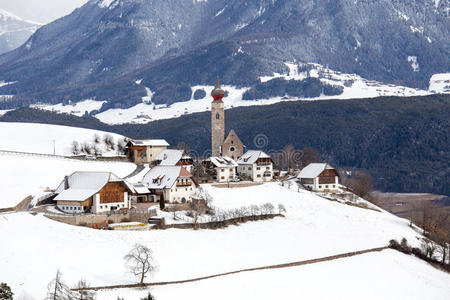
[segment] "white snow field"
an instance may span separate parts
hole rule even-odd
[[[428,91],[393,85],[365,79],[355,74],[347,74],[331,70],[318,64],[302,64],[292,62],[284,64],[290,69],[287,74],[281,74],[275,73],[271,76],[266,76],[260,77],[261,82],[266,82],[275,78],[283,78],[287,80],[303,80],[309,77],[320,78],[321,81],[328,84],[342,86],[344,89],[343,94],[335,96],[327,96],[323,95],[319,97],[301,99],[287,95],[268,99],[247,100],[243,100],[243,95],[249,88],[237,88],[233,86],[225,85],[223,87],[229,94],[224,99],[225,109],[229,109],[235,107],[265,105],[269,105],[286,101],[297,101],[301,100],[308,101],[336,99],[346,99],[369,98],[384,96],[397,96],[401,97],[427,95],[432,93]],[[191,99],[189,101],[173,103],[169,106],[163,105],[154,105],[151,101],[153,93],[147,88],[147,96],[142,98],[142,103],[127,109],[110,109],[95,116],[101,121],[108,124],[116,124],[129,123],[144,124],[157,120],[175,118],[179,117],[183,115],[206,111],[210,110],[210,106],[211,98],[210,94],[214,86],[208,86],[201,85],[192,87]],[[193,96],[196,91],[202,89],[206,92],[206,96],[198,100],[194,100]],[[307,66],[312,69],[308,72],[298,72],[298,66]],[[139,80],[135,82],[140,85],[142,81]]]
[[[102,131],[65,126],[33,123],[0,122],[0,150],[15,151],[45,154],[68,155],[73,155],[72,150],[72,145],[73,141],[77,141],[80,145],[86,143],[93,145],[94,136],[98,135],[102,141],[105,135],[111,135],[115,142],[125,137],[117,134]],[[102,142],[97,145],[102,152],[102,155],[118,155],[115,151],[107,149],[104,143]]]
[[[38,108],[53,111],[59,113],[66,113],[71,114],[77,116],[82,116],[86,113],[90,113],[92,111],[100,109],[101,107],[106,101],[98,101],[90,99],[67,105],[59,104],[52,105],[36,104],[30,106],[33,108]]]
[[[306,191],[298,192],[281,186],[277,183],[268,183],[263,185],[241,188],[216,188],[209,185],[202,186],[213,196],[213,204],[218,208],[224,209],[269,202],[274,204],[283,203],[287,210],[286,216],[264,221],[251,222],[216,230],[188,230],[176,229],[145,231],[101,231],[58,223],[38,214],[20,213],[0,215],[0,278],[11,286],[18,299],[44,299],[47,285],[59,268],[63,274],[65,282],[73,286],[82,277],[92,285],[106,285],[135,283],[136,279],[126,269],[123,259],[135,243],[141,243],[152,249],[156,268],[147,280],[155,282],[179,280],[253,267],[291,262],[383,246],[391,239],[407,238],[410,243],[417,246],[420,235],[408,226],[408,221],[386,213],[346,205],[324,199]],[[185,285],[154,288],[157,299],[225,299],[225,295],[235,295],[235,299],[266,299],[298,299],[300,295],[310,299],[447,299],[450,291],[450,275],[441,272],[418,260],[389,251],[296,268],[235,275]],[[142,298],[145,291],[124,290],[99,293],[99,299],[115,299],[118,294],[128,300]],[[14,183],[23,187],[28,181]]]
[[[339,300],[357,299],[372,300],[397,300],[401,299],[420,300],[426,299],[441,300],[446,300],[450,291],[450,275],[438,270],[424,262],[416,258],[402,254],[393,250],[385,250],[381,252],[370,253],[359,256],[315,264],[282,269],[258,271],[227,276],[186,284],[152,287],[145,290],[132,289],[105,291],[97,293],[97,300],[108,300],[120,297],[129,300],[142,299],[149,291],[158,299],[192,299],[201,300],[258,299],[262,300],[285,299],[297,299],[320,300],[328,299]]]
[[[112,172],[118,176],[122,177],[132,173],[136,166],[132,163],[122,162],[107,162],[87,161],[50,157],[43,157],[27,155],[17,155],[4,153],[0,151],[0,179],[1,185],[0,208],[13,207],[29,195],[38,197],[44,194],[47,188],[55,189],[65,176],[77,171],[107,171]],[[2,143],[6,140],[2,137],[0,143]],[[33,147],[33,141],[29,144]],[[37,149],[43,149],[36,145]]]

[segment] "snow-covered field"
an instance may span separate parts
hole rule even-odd
[[[248,89],[226,85],[222,86],[229,94],[224,99],[226,109],[237,107],[267,105],[288,101],[308,101],[340,99],[373,98],[383,96],[397,96],[401,97],[420,96],[438,93],[449,93],[450,73],[434,75],[430,80],[429,90],[423,90],[383,83],[365,79],[355,74],[346,74],[328,69],[318,64],[285,63],[289,70],[286,74],[275,73],[271,76],[260,77],[261,82],[266,82],[275,78],[283,78],[287,80],[303,80],[310,77],[320,78],[322,82],[343,87],[343,94],[335,96],[327,96],[323,95],[319,97],[301,99],[287,95],[280,97],[274,97],[269,99],[243,100],[243,95]],[[145,124],[157,120],[177,118],[183,115],[200,112],[209,111],[211,99],[210,94],[214,86],[198,85],[191,88],[192,92],[190,101],[176,102],[169,106],[152,104],[153,92],[145,86],[148,95],[142,98],[142,103],[127,109],[110,109],[94,116],[106,124],[121,124],[126,123]],[[105,101],[86,100],[72,105],[49,105],[41,104],[32,106],[37,108],[64,113],[79,115],[99,109]],[[193,95],[198,90],[203,90],[207,93],[204,98],[195,101]],[[298,71],[298,66],[307,66],[311,70],[303,72]],[[135,84],[141,84],[142,80],[137,80]]]
[[[158,299],[194,299],[199,300],[258,299],[262,300],[285,299],[298,299],[319,300],[328,299],[339,300],[358,299],[371,300],[388,299],[395,300],[402,299],[421,300],[425,299],[442,300],[447,299],[450,292],[450,276],[417,259],[392,250],[386,250],[379,253],[370,253],[360,256],[310,265],[284,269],[258,271],[249,273],[244,273],[187,284],[153,287],[147,290],[130,289],[122,290],[104,291],[97,294],[97,300],[106,300],[115,299],[119,296],[131,300],[143,298],[149,291]]]
[[[75,140],[81,145],[84,143],[94,145],[94,140],[94,136],[99,136],[102,141],[105,135],[110,135],[116,142],[124,137],[117,134],[95,130],[74,127],[55,125],[28,123],[22,123],[0,122],[0,150],[26,152],[46,154],[67,155],[73,155],[72,150],[72,145]],[[96,144],[101,150],[104,155],[117,155],[116,151],[108,150],[103,142]]]
[[[399,86],[385,84],[378,82],[365,79],[355,74],[346,74],[334,71],[317,64],[306,64],[312,69],[308,72],[298,72],[298,68],[299,64],[293,63],[285,63],[289,70],[288,74],[279,74],[275,73],[271,76],[265,76],[260,78],[261,82],[266,82],[275,78],[283,78],[287,80],[303,80],[309,77],[319,78],[325,83],[342,86],[344,90],[343,94],[336,96],[322,96],[315,98],[311,98],[301,99],[287,95],[283,97],[276,97],[268,99],[248,100],[243,100],[243,95],[248,89],[224,85],[223,88],[230,94],[224,100],[226,110],[235,107],[265,105],[269,105],[285,101],[296,101],[303,100],[307,101],[337,99],[372,98],[382,96],[397,96],[401,97],[425,95],[431,94],[428,91]],[[206,111],[210,110],[210,105],[211,99],[210,94],[214,86],[194,86],[192,89],[192,95],[190,100],[185,102],[177,102],[167,107],[164,105],[157,106],[151,103],[152,92],[147,88],[148,96],[143,98],[143,102],[133,107],[126,109],[111,109],[96,115],[99,120],[105,123],[111,124],[132,123],[144,124],[157,120],[175,118],[179,117],[183,115]],[[193,96],[196,91],[203,89],[206,93],[206,97],[194,101]],[[347,83],[352,82],[351,86]]]
[[[106,101],[98,101],[89,99],[68,105],[57,104],[55,105],[50,105],[38,104],[32,105],[30,107],[43,109],[48,110],[59,113],[66,113],[78,116],[82,116],[86,113],[90,113],[92,111],[100,109],[101,107]]]
[[[167,281],[183,279],[253,267],[284,263],[383,246],[391,239],[407,238],[411,244],[418,246],[418,234],[408,226],[407,221],[386,213],[344,205],[321,198],[309,192],[290,190],[274,182],[262,185],[243,188],[215,188],[209,185],[203,185],[212,196],[214,206],[224,209],[269,202],[274,204],[283,203],[287,210],[286,217],[264,221],[252,222],[217,230],[189,230],[173,229],[158,231],[101,231],[59,223],[48,219],[41,215],[34,216],[27,213],[0,215],[0,263],[0,278],[11,286],[18,299],[42,299],[45,295],[47,283],[51,280],[57,269],[61,270],[67,283],[73,285],[82,277],[92,285],[107,285],[137,282],[126,269],[122,258],[137,242],[152,248],[156,269],[150,276],[151,281]],[[300,294],[309,299],[322,299],[326,294],[335,299],[402,299],[425,299],[421,295],[432,295],[431,299],[446,299],[450,291],[450,275],[438,271],[420,261],[389,251],[337,261],[290,269],[243,274],[180,286],[159,287],[154,290],[158,300],[171,299],[184,294],[184,299],[224,299],[225,295],[234,295],[238,299],[254,299],[259,295],[272,295],[272,299],[298,299]],[[126,291],[99,293],[99,299],[115,299],[118,294],[128,300],[141,298],[144,292]]]
[[[133,172],[136,166],[132,163],[120,162],[108,162],[86,161],[58,158],[8,154],[0,152],[0,179],[1,185],[0,208],[11,207],[16,205],[29,195],[38,196],[45,194],[45,189],[50,188],[55,189],[65,176],[77,171],[108,171],[112,172],[118,176],[125,176]],[[2,138],[0,143],[4,142],[5,138]],[[0,135],[4,133],[0,130]]]

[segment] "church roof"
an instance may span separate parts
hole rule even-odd
[[[226,93],[225,92],[220,86],[220,81],[218,76],[217,78],[216,85],[214,89],[212,90],[211,95],[211,96],[215,97],[213,96],[222,96]]]
[[[236,133],[233,129],[231,129],[228,134],[223,143],[224,144],[230,139],[231,139],[233,135],[235,136],[237,143],[239,143],[243,145],[242,141],[241,141]]]

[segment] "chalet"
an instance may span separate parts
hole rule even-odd
[[[218,182],[226,182],[233,181],[236,177],[236,169],[238,165],[234,160],[228,157],[221,156],[219,157],[211,157],[209,161],[210,163],[210,167],[212,167],[215,171],[215,180]]]
[[[149,170],[142,180],[142,184],[150,191],[150,196],[148,199],[151,201],[160,201],[162,196],[165,202],[174,203],[185,203],[192,200],[198,186],[191,173],[181,166],[156,166]]]
[[[273,162],[270,156],[262,151],[258,150],[249,150],[240,157],[237,161],[238,166],[237,169],[237,173],[243,177],[246,177],[250,179],[255,182],[260,182],[271,181],[273,178]]]
[[[138,164],[149,163],[153,162],[157,156],[162,152],[160,151],[166,150],[169,145],[165,140],[161,139],[155,139],[151,140],[132,140],[127,143],[127,151],[129,160],[133,162]]]
[[[95,213],[107,212],[112,210],[129,209],[130,207],[128,195],[133,192],[133,188],[125,181],[117,176],[109,172],[75,172],[68,177],[67,175],[55,191],[56,195],[55,200],[58,208],[67,213],[84,213],[88,212]]]
[[[165,166],[183,166],[187,171],[192,172],[193,163],[193,159],[189,156],[184,154],[184,150],[168,149],[161,151],[155,159],[154,164],[154,165]]]
[[[337,172],[333,167],[328,164],[324,163],[312,163],[307,166],[303,168],[297,177],[301,184],[302,184],[307,188],[314,191],[337,192],[339,185],[339,176]]]

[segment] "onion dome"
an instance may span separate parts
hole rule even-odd
[[[225,94],[225,92],[220,86],[219,76],[218,75],[215,88],[212,90],[211,95],[213,97],[215,101],[221,101]]]

